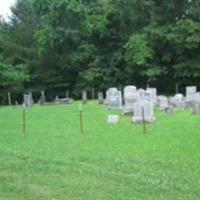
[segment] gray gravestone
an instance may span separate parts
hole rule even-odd
[[[193,95],[192,102],[193,114],[198,115],[200,115],[200,93],[198,92]]]
[[[119,115],[109,115],[107,119],[107,123],[111,124],[115,124],[119,122]]]
[[[39,104],[44,105],[42,104],[46,103],[46,99],[45,92],[43,91],[41,91],[41,96],[39,102]]]
[[[106,95],[106,102],[109,109],[121,109],[122,107],[122,95],[120,90],[119,92],[117,88],[111,88],[107,90]]]
[[[99,104],[103,104],[104,102],[103,92],[98,92],[98,102]]]
[[[12,105],[11,96],[10,92],[8,92],[8,103],[10,107]]]
[[[85,105],[87,102],[87,93],[88,92],[84,91],[82,93],[82,101]]]
[[[186,104],[184,100],[184,96],[181,94],[176,94],[173,98],[172,100],[174,107],[178,108],[183,109],[186,107]]]
[[[147,92],[151,93],[150,94],[150,100],[154,105],[155,107],[157,104],[157,99],[158,101],[157,96],[157,89],[155,88],[147,88]]]
[[[169,106],[168,99],[167,97],[162,95],[163,96],[159,96],[158,99],[158,104],[160,109],[163,110],[164,110]]]
[[[140,96],[138,91],[137,90],[135,86],[126,86],[124,89],[124,111],[125,115],[127,113],[133,112],[135,103],[139,100]]]
[[[154,111],[154,107],[152,103],[148,101],[140,101],[136,103],[135,106],[134,110],[134,114],[133,119],[132,117],[133,122],[137,122],[140,123],[144,121],[147,122],[151,123],[151,122],[155,121]]]
[[[24,94],[24,100],[23,105],[25,108],[33,106],[32,105],[31,96],[28,94]]]

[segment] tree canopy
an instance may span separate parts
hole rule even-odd
[[[17,0],[15,5],[12,8],[12,15],[8,21],[0,18],[0,96],[1,102],[5,102],[5,95],[8,91],[12,93],[17,97],[26,91],[34,91],[47,90],[50,98],[58,94],[64,94],[67,89],[75,96],[78,97],[83,89],[88,90],[94,88],[97,90],[104,90],[112,86],[122,87],[131,84],[144,87],[148,84],[158,88],[159,92],[166,93],[174,92],[175,84],[179,84],[183,88],[187,85],[195,84],[200,87],[200,0],[194,0],[92,0]]]

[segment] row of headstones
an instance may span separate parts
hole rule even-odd
[[[106,95],[106,103],[109,109],[123,109],[123,113],[125,114],[129,113],[133,114],[133,116],[132,120],[135,122],[141,122],[145,120],[147,122],[152,122],[155,120],[154,113],[154,106],[156,103],[157,94],[157,90],[154,88],[149,88],[146,90],[141,89],[137,90],[138,89],[134,86],[126,86],[124,89],[124,98],[122,98],[122,92],[120,91],[116,88],[111,88],[107,90]],[[123,99],[124,101],[124,106],[123,103]]]
[[[24,94],[23,99],[24,100],[23,103],[23,107],[31,107],[34,103],[32,92],[27,93],[29,94]],[[59,98],[57,95],[55,98],[54,103],[71,103],[73,100],[69,98],[69,94],[70,93],[66,92],[66,98]],[[37,102],[41,105],[43,105],[47,103],[45,93],[44,91],[41,91],[41,95],[39,101]]]
[[[155,120],[154,111],[154,107],[158,107],[162,110],[164,110],[166,114],[172,114],[174,108],[180,108],[184,109],[192,106],[194,114],[200,114],[200,94],[195,86],[186,87],[186,98],[181,94],[177,94],[172,97],[161,96],[157,96],[157,92],[156,88],[147,88],[147,90],[139,89],[139,90],[134,86],[128,86],[124,88],[124,105],[122,105],[122,93],[116,88],[111,88],[107,90],[106,95],[106,103],[109,109],[123,109],[123,113],[133,113],[133,122],[140,122],[144,120],[148,122],[152,122]]]

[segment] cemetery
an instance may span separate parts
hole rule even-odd
[[[1,163],[0,167],[1,177],[0,188],[4,188],[3,198],[14,197],[14,199],[45,199],[49,197],[57,199],[65,199],[65,195],[74,200],[80,196],[84,199],[92,198],[101,199],[102,195],[106,199],[118,197],[120,199],[127,195],[129,197],[134,196],[138,199],[146,199],[151,192],[153,199],[159,197],[157,192],[165,191],[159,194],[160,199],[173,199],[175,193],[178,199],[198,199],[198,193],[195,189],[195,184],[197,180],[196,172],[199,171],[200,123],[200,96],[198,91],[188,95],[186,87],[186,95],[179,94],[169,97],[162,95],[158,95],[155,88],[139,89],[135,86],[128,85],[124,89],[124,95],[116,88],[109,88],[105,94],[99,91],[95,100],[89,99],[86,91],[82,91],[82,100],[74,101],[69,96],[65,99],[71,99],[71,102],[62,100],[58,103],[59,99],[48,103],[43,90],[39,102],[34,104],[34,93],[24,94],[24,103],[20,105],[0,106],[0,119]],[[185,189],[191,187],[190,192]],[[132,190],[133,186],[138,191]]]
[[[0,0],[0,200],[200,200],[200,40],[200,0],[169,1],[165,0]]]

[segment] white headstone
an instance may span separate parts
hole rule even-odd
[[[111,124],[115,124],[119,122],[119,115],[109,115],[107,119],[107,123]]]
[[[132,117],[133,122],[143,122],[143,120],[146,122],[151,122],[155,121],[154,111],[154,107],[152,103],[148,101],[140,101],[135,104],[134,114],[133,119]]]
[[[122,107],[122,94],[120,90],[119,92],[117,88],[111,88],[107,90],[106,95],[106,102],[109,109],[121,109]]]
[[[188,102],[192,102],[192,99],[194,95],[197,91],[197,87],[195,86],[190,86],[186,87],[186,101]]]
[[[181,94],[176,94],[173,98],[173,105],[177,108],[185,108],[186,105],[184,100],[184,96]]]
[[[157,103],[157,89],[155,88],[147,88],[147,92],[151,93],[150,94],[150,100],[156,107]]]
[[[31,107],[32,105],[32,100],[33,102],[32,97],[30,94],[24,94],[24,101],[23,106],[27,108],[27,107]]]
[[[159,108],[162,110],[164,110],[169,106],[168,102],[168,98],[167,97],[162,95],[163,96],[159,96],[158,99]]]
[[[138,91],[137,90],[135,86],[126,86],[124,89],[124,113],[126,113],[133,112],[135,103],[139,100],[140,96]]]

